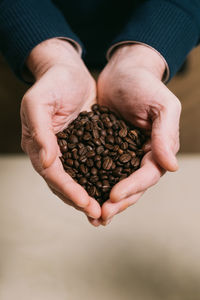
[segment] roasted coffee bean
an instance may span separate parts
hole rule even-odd
[[[62,140],[58,140],[58,143],[60,147],[61,152],[63,153],[67,151],[68,150],[67,143],[64,139],[60,139]]]
[[[129,149],[134,151],[137,150],[137,146],[133,144],[129,144],[128,147]]]
[[[114,144],[114,137],[112,135],[108,135],[106,138],[106,142],[110,144]]]
[[[96,153],[99,154],[100,154],[104,151],[104,147],[102,146],[98,146],[96,149]]]
[[[84,145],[84,147],[80,148],[78,152],[79,155],[81,156],[86,155],[87,151],[87,149]]]
[[[119,135],[122,139],[123,138],[127,136],[127,128],[123,128],[119,131]]]
[[[119,145],[122,143],[122,139],[121,138],[117,136],[116,138],[115,136],[115,143]]]
[[[109,194],[113,186],[118,182],[129,176],[133,172],[139,168],[141,160],[144,154],[142,148],[146,139],[145,135],[130,124],[127,124],[106,107],[95,104],[90,112],[84,111],[80,113],[74,121],[70,123],[66,129],[56,135],[62,155],[60,159],[66,172],[78,183],[82,185],[87,191],[89,195],[93,197],[102,205],[109,198]]]
[[[67,165],[72,167],[74,162],[72,159],[68,159],[65,161]]]
[[[119,158],[120,162],[124,164],[125,163],[129,162],[131,159],[131,155],[129,154],[122,154]]]
[[[93,167],[90,172],[91,172],[92,175],[96,175],[98,172],[98,170],[97,169]]]
[[[89,195],[92,197],[94,197],[96,193],[96,187],[92,185],[90,186],[88,186],[87,190]]]
[[[74,159],[78,159],[78,151],[75,147],[73,150],[72,148],[72,156]]]
[[[74,162],[74,166],[77,170],[80,164],[76,159]]]
[[[69,142],[74,144],[78,143],[78,139],[77,136],[73,135],[70,135],[69,138]]]
[[[86,174],[88,172],[88,168],[83,164],[81,164],[79,168],[80,168],[80,171],[84,174]]]
[[[113,134],[113,130],[110,128],[107,129],[107,134],[112,136]],[[113,142],[114,144],[114,141]]]
[[[96,184],[97,187],[100,188],[102,187],[102,182],[101,181],[97,181]]]
[[[111,167],[113,162],[112,158],[108,157],[106,157],[103,162],[103,166],[102,166],[104,170],[110,170]]]
[[[94,160],[94,161],[98,161],[101,160],[101,156],[99,155],[95,155]]]
[[[64,132],[58,132],[57,135],[58,138],[62,139],[66,139],[67,138],[67,134]]]
[[[101,144],[101,140],[99,139],[94,139],[93,141],[95,145],[100,146]]]
[[[99,181],[99,177],[95,175],[90,177],[90,182],[95,183],[98,181]]]
[[[63,156],[65,160],[69,158],[72,158],[72,154],[69,152],[67,152],[63,154]]]
[[[101,136],[105,137],[107,134],[106,130],[104,130],[102,129],[100,133],[101,135]]]
[[[86,141],[92,140],[90,139],[92,138],[90,133],[88,132],[86,132],[83,136],[83,140]]]
[[[98,161],[96,161],[96,167],[99,169],[101,169],[101,166],[102,164],[100,160]]]
[[[94,162],[93,159],[87,159],[86,162],[87,167],[91,167],[90,168],[94,166]]]
[[[81,185],[85,185],[87,183],[87,179],[85,177],[81,177],[79,181],[79,182]]]
[[[100,138],[101,144],[105,145],[105,139],[102,135]]]
[[[94,157],[96,153],[95,152],[94,150],[91,150],[87,152],[87,157],[89,158]]]
[[[82,163],[85,163],[87,160],[87,156],[84,155],[79,157],[79,161]]]
[[[93,111],[95,111],[99,110],[99,105],[97,104],[93,104],[91,108],[92,108]]]
[[[120,146],[121,149],[124,150],[128,149],[128,143],[126,142],[122,142]]]
[[[67,145],[69,149],[72,149],[76,147],[76,144],[72,143],[68,143]]]
[[[109,151],[107,148],[105,151],[104,149],[104,153],[103,151],[102,156],[104,156],[104,157],[108,155]]]
[[[91,121],[87,121],[85,125],[85,130],[90,131],[92,131],[93,127],[93,123]]]
[[[97,129],[93,129],[93,131],[92,131],[94,139],[98,139],[99,137],[99,131]]]

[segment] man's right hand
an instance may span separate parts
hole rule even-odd
[[[29,156],[34,168],[45,180],[52,191],[61,199],[66,203],[84,212],[88,216],[98,220],[101,214],[101,209],[97,201],[90,197],[85,190],[70,177],[64,170],[59,158],[60,152],[55,134],[63,129],[83,110],[88,110],[96,99],[96,85],[94,81],[77,52],[71,44],[66,41],[55,39],[50,39],[40,44],[33,49],[27,60],[27,65],[37,81],[26,93],[23,98],[21,106],[22,136],[22,148]]]

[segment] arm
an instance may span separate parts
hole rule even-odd
[[[122,43],[133,42],[145,44],[154,49],[159,53],[160,53],[168,65],[169,69],[168,80],[172,78],[178,70],[193,47],[197,45],[200,39],[200,1],[196,0],[150,0],[139,5],[126,26],[121,33],[113,42],[108,52],[108,59],[113,51],[117,46],[117,45]]]
[[[36,0],[4,0],[0,2],[0,50],[7,60],[11,67],[19,78],[23,79],[23,74],[22,76],[25,61],[31,51],[35,46],[48,39],[58,37],[65,38],[71,41],[80,50],[81,43],[78,37],[74,34],[61,13],[50,0],[34,1]]]

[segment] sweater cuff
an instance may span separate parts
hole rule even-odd
[[[139,6],[137,10],[134,13],[126,26],[119,36],[118,35],[111,44],[111,48],[109,50],[116,44],[126,41],[130,41],[137,42],[148,45],[159,53],[166,61],[169,68],[169,81],[179,69],[190,51],[198,42],[199,35],[197,26],[190,15],[179,7],[170,2],[157,0],[150,0]]]
[[[30,0],[9,0],[1,2],[0,6],[0,49],[17,76],[23,80],[22,75],[24,64],[28,55],[34,47],[45,40],[52,38],[59,37],[67,39],[73,43],[80,53],[80,51],[82,44],[78,37],[72,31],[61,13],[51,1],[45,0],[40,1]]]

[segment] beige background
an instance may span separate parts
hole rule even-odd
[[[51,193],[41,178],[34,172],[27,157],[16,153],[20,153],[20,131],[19,110],[20,100],[27,87],[17,80],[11,72],[5,62],[0,57],[0,99],[1,103],[0,118],[0,271],[0,300],[9,300],[14,299],[25,300],[78,300],[82,299],[93,300],[109,299],[114,300],[200,300],[200,244],[199,240],[200,224],[199,218],[200,206],[199,188],[200,150],[199,126],[200,108],[199,96],[200,48],[193,51],[189,57],[188,71],[181,76],[175,78],[170,82],[169,87],[180,99],[183,105],[183,110],[181,122],[181,146],[182,153],[191,153],[179,155],[180,169],[177,173],[165,175],[159,184],[149,190],[136,205],[115,218],[111,225],[105,228],[93,228],[82,214],[65,205]]]

